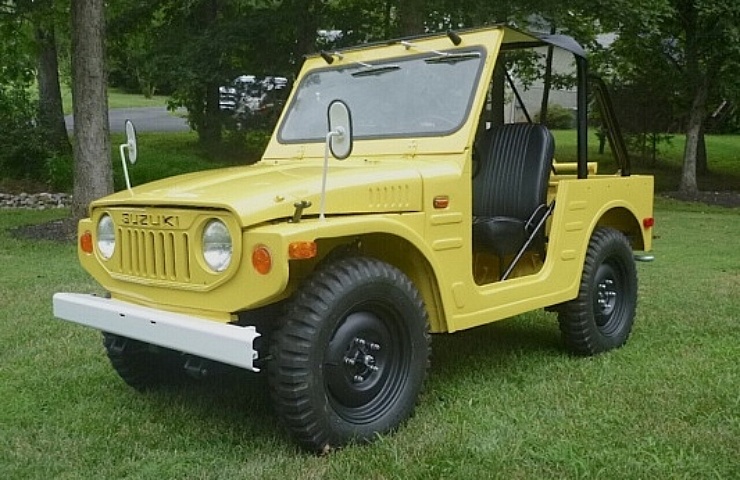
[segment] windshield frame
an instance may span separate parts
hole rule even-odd
[[[448,121],[449,127],[434,126],[426,130],[417,126],[407,131],[391,130],[379,133],[363,133],[362,128],[355,130],[354,139],[359,140],[392,139],[430,137],[442,137],[454,134],[464,126],[469,117],[486,63],[487,51],[484,45],[472,45],[463,49],[458,48],[445,50],[441,52],[432,51],[416,52],[401,56],[387,57],[367,63],[354,61],[350,58],[340,59],[340,64],[311,69],[297,85],[277,130],[277,139],[280,144],[324,143],[327,130],[326,119],[326,111],[312,110],[309,116],[305,114],[301,121],[310,122],[315,126],[318,121],[322,126],[321,130],[314,126],[310,135],[287,135],[286,130],[292,121],[297,121],[292,116],[301,96],[312,93],[310,84],[316,76],[328,73],[333,76],[338,75],[346,75],[341,81],[359,81],[363,78],[372,80],[388,78],[405,67],[418,68],[418,64],[427,65],[432,69],[457,68],[460,63],[475,62],[474,71],[465,77],[467,92],[467,96],[454,105],[459,110],[453,113],[455,121]],[[475,52],[479,56],[448,62],[425,62],[429,59],[443,58],[445,54],[456,55]],[[408,97],[404,96],[402,101],[424,100],[419,91],[412,91],[406,87]],[[338,99],[348,102],[352,110],[352,102],[340,94],[327,96],[319,101],[323,104]],[[352,75],[369,68],[376,69],[380,67],[377,75]],[[359,113],[361,120],[369,108],[361,109],[355,108],[352,113],[356,118]],[[460,82],[455,80],[451,72],[448,79],[450,85],[459,86]],[[429,75],[417,75],[420,88],[425,79]],[[382,71],[383,66],[395,67],[397,65],[402,68]],[[445,96],[436,96],[426,95],[430,98],[445,98]],[[445,85],[434,85],[435,88],[445,88]],[[404,108],[397,104],[393,108]],[[367,104],[371,99],[364,99]]]

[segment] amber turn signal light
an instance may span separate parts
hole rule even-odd
[[[433,205],[435,209],[444,209],[448,207],[450,202],[449,196],[445,195],[440,195],[433,198]]]
[[[317,253],[317,243],[310,241],[299,241],[290,243],[288,249],[288,255],[290,259],[308,259],[316,257]]]
[[[93,254],[93,242],[92,235],[90,231],[86,231],[80,236],[79,240],[80,248],[84,253],[89,254]]]
[[[647,217],[643,219],[643,224],[644,228],[650,228],[654,226],[655,220],[654,222],[654,217]]]
[[[252,255],[252,263],[255,270],[259,273],[263,275],[267,274],[271,271],[272,263],[271,253],[267,247],[263,245],[259,245],[253,250]]]

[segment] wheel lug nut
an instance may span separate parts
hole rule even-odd
[[[353,377],[353,381],[356,383],[359,383],[363,381],[364,381],[364,377],[360,375],[356,375]]]
[[[369,349],[373,351],[379,351],[380,349],[380,345],[375,343],[369,343]]]
[[[348,357],[344,357],[344,362],[345,364],[353,366],[356,363],[355,359],[350,358]]]

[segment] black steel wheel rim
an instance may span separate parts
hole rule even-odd
[[[354,423],[366,423],[374,421],[392,409],[406,383],[410,362],[410,345],[408,333],[400,327],[402,320],[397,312],[378,304],[368,304],[355,309],[341,320],[328,343],[324,359],[324,382],[329,402],[336,413],[345,420]]]
[[[598,268],[595,278],[593,301],[594,316],[597,327],[601,330],[604,335],[612,335],[619,329],[624,315],[625,287],[625,276],[619,266],[610,262],[604,262]]]

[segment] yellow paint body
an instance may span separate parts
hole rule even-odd
[[[577,293],[589,239],[596,226],[611,226],[625,233],[635,250],[650,251],[652,232],[642,221],[652,217],[653,177],[590,174],[588,179],[579,179],[563,164],[551,174],[549,196],[556,206],[547,226],[547,253],[544,261],[534,254],[526,255],[509,280],[496,282],[497,260],[473,252],[472,239],[472,144],[500,48],[503,43],[528,41],[531,37],[499,26],[462,33],[462,48],[479,47],[485,57],[468,115],[462,126],[450,134],[412,138],[356,139],[350,158],[340,161],[329,158],[325,221],[318,218],[324,142],[282,143],[276,129],[261,161],[254,165],[184,175],[125,190],[92,203],[90,217],[79,224],[79,234],[90,231],[95,238],[97,221],[105,212],[111,215],[116,226],[116,253],[105,261],[96,248],[92,255],[79,251],[80,263],[114,298],[140,305],[227,322],[237,314],[288,298],[299,284],[332,249],[352,243],[362,253],[391,263],[406,273],[423,295],[433,332],[451,332],[476,326],[573,299]],[[226,223],[233,240],[233,260],[223,273],[210,272],[200,252],[204,225],[214,217]],[[337,63],[372,62],[414,54],[398,43],[346,51]],[[290,260],[287,253],[290,243],[312,241],[318,244],[318,257],[307,260]],[[421,51],[455,51],[446,35],[413,40]],[[252,265],[252,252],[259,246],[268,247],[273,265],[268,274],[258,273]],[[328,68],[324,59],[315,55],[307,59],[295,84],[315,70]],[[291,223],[297,201],[312,202],[299,223]],[[435,198],[449,198],[446,208],[435,207]]]

